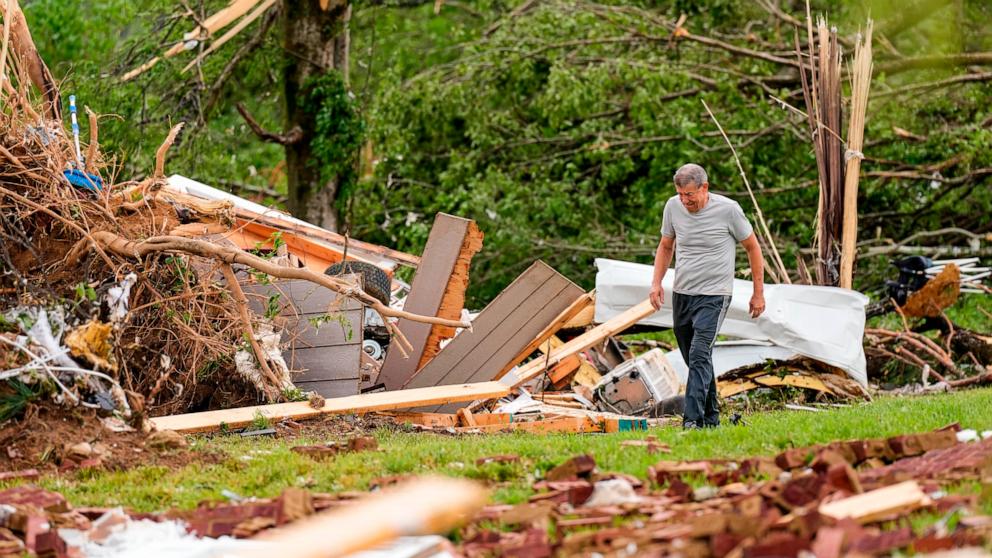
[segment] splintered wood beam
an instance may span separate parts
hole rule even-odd
[[[462,244],[445,288],[436,317],[452,317],[456,319],[460,318],[465,301],[465,295],[469,281],[469,273],[472,257],[482,249],[484,235],[474,221],[468,221]],[[442,340],[454,337],[456,333],[456,328],[436,325],[431,328],[418,367],[419,370],[440,351],[440,344]]]
[[[333,414],[358,414],[375,411],[412,408],[427,405],[441,405],[449,403],[491,399],[507,396],[510,392],[509,388],[497,382],[484,382],[480,383],[443,386],[385,392],[381,392],[327,399],[323,407],[316,409],[310,406],[309,402],[297,402],[255,406],[150,418],[148,423],[157,430],[172,430],[182,433],[217,431],[223,425],[229,428],[240,428],[250,424],[260,416],[272,422],[287,419],[298,420]]]
[[[590,348],[605,339],[621,332],[643,319],[657,312],[648,299],[622,313],[564,344],[545,358],[536,358],[513,373],[517,377],[513,383],[514,388],[520,386],[541,374],[548,367],[553,366],[570,356]]]
[[[383,490],[346,507],[332,509],[266,532],[256,538],[260,547],[231,554],[242,557],[257,557],[278,555],[284,558],[327,558],[351,555],[361,550],[368,549],[402,536],[407,536],[445,533],[464,522],[485,505],[489,493],[478,483],[462,479],[426,477]]]
[[[900,515],[910,512],[930,504],[930,499],[922,490],[916,481],[907,481],[900,483],[820,505],[818,510],[820,514],[836,520],[849,518],[861,523],[866,523],[894,515]]]

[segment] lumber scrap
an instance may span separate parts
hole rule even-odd
[[[614,433],[618,432],[648,430],[647,419],[599,417],[592,415],[562,415],[540,418],[533,420],[522,420],[499,424],[478,424],[474,426],[468,426],[456,427],[451,430],[458,433],[526,432],[536,434],[589,433]]]
[[[465,330],[456,337],[407,383],[406,387],[423,387],[490,380],[525,348],[558,316],[583,293],[582,289],[541,261],[537,261],[503,291],[474,319],[472,330]],[[458,407],[450,406],[443,409],[422,409],[426,411],[453,412]]]
[[[182,433],[204,432],[218,430],[224,425],[229,428],[239,428],[247,425],[259,417],[272,421],[287,419],[298,420],[331,414],[362,413],[384,410],[403,409],[428,405],[442,405],[448,403],[503,397],[509,394],[509,389],[498,382],[484,382],[474,384],[454,385],[374,393],[327,399],[323,407],[315,409],[307,402],[296,402],[264,405],[150,418],[150,426],[158,430],[171,430]]]
[[[406,310],[432,316],[449,315],[460,316],[464,301],[464,295],[468,280],[468,270],[473,255],[481,249],[483,235],[473,221],[438,212],[421,258],[422,264],[415,276],[404,306]],[[454,328],[435,328],[401,320],[398,326],[407,336],[414,348],[407,359],[398,351],[389,351],[381,369],[379,381],[388,390],[400,389],[437,353],[441,338],[454,336]]]
[[[488,497],[487,491],[477,483],[461,479],[428,477],[382,491],[347,507],[335,508],[260,535],[256,540],[272,543],[243,553],[239,556],[272,556],[275,550],[281,558],[325,558],[350,555],[355,552],[373,547],[401,536],[444,533],[460,524],[485,505]]]
[[[721,397],[728,397],[761,387],[773,387],[788,386],[814,390],[823,393],[833,395],[838,395],[817,376],[802,373],[800,374],[789,374],[782,376],[774,374],[759,374],[742,380],[723,382],[718,381],[718,391]]]
[[[554,351],[545,358],[537,358],[513,372],[515,379],[512,384],[514,388],[519,387],[542,373],[549,366],[553,366],[568,357],[590,348],[606,338],[620,333],[639,321],[656,312],[650,301],[646,300],[573,339]]]
[[[581,361],[578,355],[573,355],[560,362],[551,369],[550,374],[551,381],[555,386],[559,386],[580,368]],[[555,349],[559,348],[565,343],[558,337],[554,335],[540,345],[539,350],[541,353],[546,355]]]
[[[594,322],[595,310],[595,291],[589,292],[589,302],[561,327],[561,329],[577,329],[592,326]]]
[[[837,520],[849,518],[863,524],[895,515],[905,514],[930,504],[930,500],[920,487],[916,481],[911,480],[867,492],[836,501],[821,504],[818,510],[820,514]]]
[[[445,428],[458,426],[460,421],[458,414],[442,413],[412,412],[388,412],[383,414],[390,417],[398,423],[406,423],[428,427],[440,427]],[[507,413],[473,413],[472,417],[478,426],[508,424],[512,422],[514,415]]]
[[[542,346],[568,323],[574,319],[578,314],[585,312],[591,308],[594,312],[595,290],[580,296],[564,310],[522,350],[511,360],[507,363],[493,379],[498,379],[502,377],[514,367],[524,360],[536,350],[541,350],[545,352]]]

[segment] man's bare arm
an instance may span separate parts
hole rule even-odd
[[[662,287],[662,281],[670,265],[674,253],[675,243],[675,237],[670,237],[662,236],[657,249],[656,253],[650,299],[655,309],[660,309],[664,301],[664,291]]]
[[[750,266],[753,285],[753,292],[749,307],[751,318],[757,318],[765,309],[765,303],[763,293],[763,257],[761,249],[753,232],[748,238],[744,239],[741,243],[747,254]]]

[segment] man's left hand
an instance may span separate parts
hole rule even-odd
[[[754,293],[750,301],[749,308],[750,315],[753,319],[758,317],[765,311],[765,301],[762,293]]]

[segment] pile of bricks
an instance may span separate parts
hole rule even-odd
[[[977,511],[978,493],[959,490],[949,494],[947,488],[968,481],[992,487],[992,440],[959,443],[955,426],[937,431],[882,439],[850,441],[788,450],[776,456],[729,460],[661,461],[649,469],[647,478],[599,471],[592,455],[578,455],[544,472],[528,502],[517,505],[487,505],[461,528],[455,550],[468,558],[495,556],[630,556],[678,554],[684,556],[750,558],[794,556],[809,552],[820,558],[853,554],[873,556],[904,550],[924,552],[992,543],[992,518]],[[277,498],[202,504],[193,510],[130,515],[130,519],[179,520],[196,536],[248,538],[330,508],[348,507],[365,495],[360,493],[318,494],[291,488]],[[60,557],[72,555],[57,530],[62,527],[96,532],[92,523],[108,509],[73,509],[60,494],[28,485],[0,491],[0,556],[29,554]],[[913,529],[908,518],[919,511],[954,516],[954,521],[939,521],[921,531]],[[480,463],[514,462],[517,456],[481,458]],[[378,488],[406,480],[397,476],[376,481]],[[352,450],[375,450],[356,438]]]
[[[590,456],[580,456],[558,466],[534,486],[538,493],[523,505],[487,507],[465,530],[461,549],[467,557],[502,556],[658,556],[672,554],[697,557],[748,557],[796,556],[807,551],[820,558],[852,554],[885,555],[904,548],[921,553],[992,542],[992,518],[978,514],[976,494],[945,494],[941,487],[967,479],[989,482],[992,442],[958,443],[954,427],[940,431],[882,439],[845,442],[789,450],[773,458],[680,462],[662,461],[650,469],[647,482],[624,475],[598,473]],[[913,505],[896,504],[874,516],[831,517],[824,505],[885,487],[900,489],[894,484],[913,478],[912,486],[921,496]],[[914,532],[907,518],[920,509],[938,513],[957,512],[956,528],[939,523],[921,533]],[[622,479],[633,492],[609,505],[589,505],[604,482]],[[510,531],[489,528],[494,523],[512,527]]]

